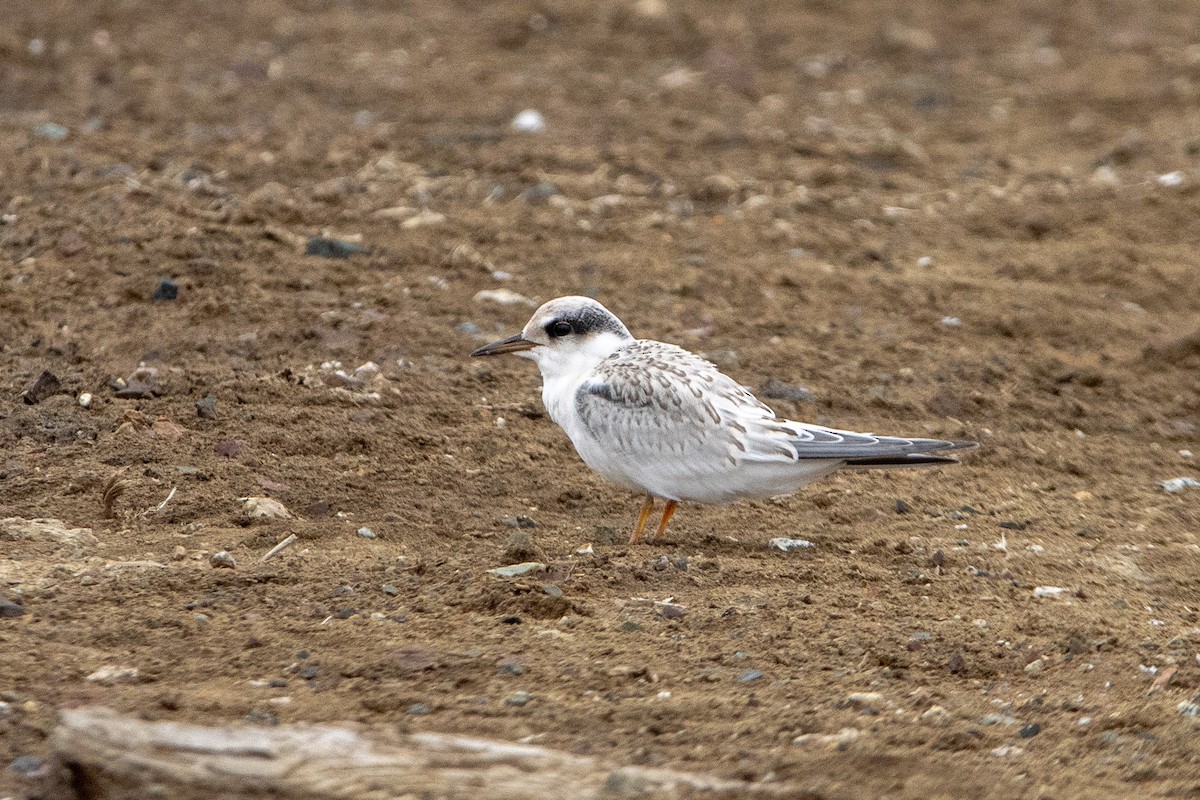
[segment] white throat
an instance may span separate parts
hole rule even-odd
[[[535,361],[542,373],[544,384],[575,383],[611,354],[632,342],[633,338],[607,331],[603,331],[570,341],[540,346],[519,354]]]

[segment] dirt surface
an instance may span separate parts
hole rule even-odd
[[[0,518],[0,591],[7,602],[0,624],[0,794],[34,795],[58,707],[96,703],[158,720],[344,721],[517,739],[613,760],[797,784],[812,798],[1197,796],[1200,787],[1200,603],[1200,487],[1167,494],[1156,482],[1200,473],[1198,353],[1200,241],[1200,59],[1191,4],[914,3],[541,2],[448,3],[328,2],[46,2],[10,7],[0,40]],[[806,386],[814,399],[767,399],[781,415],[867,431],[979,439],[984,447],[950,470],[840,475],[781,501],[680,509],[665,545],[624,546],[639,501],[593,477],[540,406],[540,377],[527,361],[467,359],[474,346],[518,330],[531,308],[477,296],[504,289],[535,301],[577,292],[599,297],[638,334],[706,353],[746,386]],[[315,234],[361,245],[348,259],[304,254]],[[292,518],[249,520],[251,496],[275,498]],[[544,561],[548,572],[504,579],[486,570],[522,561]],[[544,115],[540,134],[509,127],[523,108]],[[767,548],[780,535],[808,539],[816,546],[783,554]],[[265,564],[260,557],[291,533],[299,539]],[[24,395],[44,370],[58,379]]]

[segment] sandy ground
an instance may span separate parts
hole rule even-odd
[[[422,3],[283,1],[74,3],[17,3],[0,37],[0,519],[0,759],[0,795],[36,796],[57,708],[96,702],[148,718],[214,722],[345,721],[518,739],[603,758],[804,786],[810,798],[1197,796],[1200,791],[1200,487],[1168,494],[1158,481],[1200,474],[1200,345],[1200,291],[1200,62],[1192,4],[911,3],[569,2]],[[681,509],[663,546],[623,544],[639,501],[591,476],[541,407],[539,375],[524,361],[467,359],[474,346],[518,330],[534,302],[577,292],[599,297],[638,334],[706,353],[786,416],[861,430],[978,439],[984,447],[950,470],[841,475],[784,500]],[[304,255],[314,235],[359,245],[364,252]],[[487,570],[532,559],[548,571],[505,579]],[[543,132],[515,132],[509,124],[523,108],[543,114]],[[808,539],[815,547],[781,554],[766,544],[780,535]],[[277,499],[291,518],[250,518],[271,505],[245,497]],[[291,533],[298,541],[264,564],[262,555]],[[44,370],[59,383],[23,396]]]

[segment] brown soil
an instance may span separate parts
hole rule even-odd
[[[0,620],[0,758],[44,757],[58,707],[95,702],[151,718],[214,722],[350,721],[519,739],[614,760],[800,784],[815,798],[1195,796],[1200,790],[1197,718],[1180,711],[1200,693],[1200,488],[1167,494],[1156,481],[1200,472],[1183,450],[1198,451],[1200,270],[1200,69],[1192,4],[880,2],[736,3],[672,0],[455,3],[326,2],[45,2],[10,7],[0,40],[0,385],[0,517],[54,518],[97,537],[67,546],[9,535],[0,554],[0,591],[26,613]],[[524,324],[530,308],[473,299],[483,289],[508,289],[534,299],[594,293],[640,334],[706,352],[749,387],[774,379],[811,388],[815,401],[770,400],[782,415],[879,432],[978,438],[985,446],[953,470],[842,475],[780,501],[681,509],[664,546],[622,545],[639,501],[591,476],[541,407],[536,369],[518,360],[469,361],[467,352]],[[345,260],[303,255],[307,237],[323,232],[370,248]],[[276,497],[296,518],[247,523],[239,497]],[[145,363],[159,395],[121,399],[109,384]],[[38,794],[28,758],[0,774],[0,793]],[[550,573],[504,580],[486,570],[535,556]],[[544,134],[514,133],[508,123],[524,107],[544,113]],[[62,390],[28,405],[20,394],[46,369]],[[777,535],[811,539],[815,548],[783,554],[766,548]],[[109,683],[85,679],[105,665],[139,670]],[[533,518],[526,547],[503,519]],[[290,533],[300,540],[266,564],[259,557]],[[150,299],[164,277],[178,282],[175,300]],[[216,420],[196,413],[204,396],[214,395]],[[234,570],[211,564],[221,549],[237,559]]]

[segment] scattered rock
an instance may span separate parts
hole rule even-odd
[[[213,554],[210,558],[211,565],[215,568],[236,569],[236,559],[228,552],[223,550]]]
[[[522,305],[530,307],[536,307],[536,302],[525,296],[508,289],[496,289],[492,290],[482,290],[476,293],[472,299],[476,302],[488,302],[506,306],[511,305]]]
[[[227,458],[235,458],[243,451],[243,443],[236,440],[224,440],[214,444],[213,451],[216,455]]]
[[[0,541],[10,541],[48,542],[62,546],[68,546],[80,552],[86,547],[94,547],[99,543],[90,528],[68,528],[60,520],[43,518],[27,519],[12,517],[0,519]]]
[[[546,564],[542,562],[533,561],[487,570],[488,573],[502,577],[509,578],[522,576],[546,571],[548,568]]]
[[[376,534],[370,527],[360,527],[357,531],[357,535],[363,538],[372,540],[377,538]]]
[[[506,516],[501,519],[502,524],[510,527],[526,529],[538,527],[536,521],[530,517],[523,515],[518,515],[514,516]]]
[[[65,258],[69,258],[79,254],[87,248],[87,244],[79,232],[75,230],[69,230],[61,234],[56,244],[56,249],[59,254]]]
[[[37,125],[33,130],[33,134],[38,137],[48,139],[54,141],[60,141],[66,138],[69,134],[69,129],[65,126],[52,122],[47,122]]]
[[[446,222],[446,215],[426,209],[422,209],[421,211],[401,223],[401,228],[409,230],[420,227],[440,224]]]
[[[316,236],[307,239],[304,255],[333,259],[346,259],[356,255],[368,254],[371,250],[363,245],[351,241]]]
[[[431,708],[428,704],[421,702],[412,704],[408,707],[407,712],[410,716],[423,716],[428,715],[433,712]]]
[[[514,132],[530,134],[539,134],[545,132],[546,128],[546,124],[545,119],[542,113],[534,109],[525,109],[518,113],[511,122],[511,127]]]
[[[1054,598],[1062,596],[1069,592],[1067,588],[1052,586],[1037,586],[1033,591],[1034,596],[1038,598]]]
[[[23,606],[6,598],[0,597],[0,618],[16,618],[24,615],[26,612]]]
[[[955,651],[951,656],[948,663],[948,669],[953,674],[962,674],[968,671],[968,664],[962,651]]]
[[[748,683],[759,680],[764,677],[764,673],[756,669],[747,669],[739,674],[735,679],[737,683]]]
[[[136,668],[110,665],[105,665],[96,670],[85,678],[86,681],[108,686],[120,684],[129,684],[142,682],[141,672]]]
[[[1168,493],[1177,493],[1182,491],[1186,488],[1200,488],[1200,480],[1190,477],[1180,477],[1158,482],[1158,486]]]
[[[51,371],[45,370],[19,395],[26,405],[36,405],[46,398],[59,393],[62,388],[59,379]]]
[[[1032,723],[1021,727],[1018,731],[1019,737],[1025,739],[1032,738],[1038,735],[1042,729],[1041,723]]]
[[[895,502],[895,512],[898,514],[903,514],[911,512],[912,508],[909,503],[902,499],[897,499]]]
[[[815,547],[814,543],[807,540],[784,537],[771,538],[768,544],[770,549],[786,552],[797,549],[807,549]]]
[[[1037,658],[1026,665],[1024,669],[1025,673],[1032,676],[1042,673],[1046,667],[1046,662],[1044,658]]]
[[[885,699],[882,694],[875,692],[856,692],[847,695],[846,702],[853,707],[861,709],[876,710],[884,703]]]
[[[399,589],[395,585],[391,584],[382,584],[381,591],[385,594],[391,596],[397,596],[399,593]]]
[[[392,655],[401,672],[411,675],[440,667],[442,664],[432,650],[427,650],[418,646],[406,646],[406,648],[399,648]]]
[[[272,519],[289,519],[293,516],[284,505],[273,498],[258,496],[238,498],[243,505],[243,515],[247,520]]]
[[[1002,745],[991,750],[990,753],[993,757],[1004,758],[1016,757],[1022,755],[1024,752],[1023,748],[1013,745]]]
[[[216,410],[216,399],[214,395],[209,394],[198,400],[195,404],[196,411],[199,418],[216,421],[218,417]]]
[[[669,601],[656,601],[654,604],[655,613],[668,620],[678,620],[683,618],[687,613],[687,606]]]
[[[559,194],[557,187],[550,183],[543,182],[535,185],[525,190],[518,195],[518,199],[523,202],[530,204],[545,204],[550,198]]]
[[[815,400],[815,396],[811,391],[804,387],[787,383],[769,376],[760,388],[760,394],[767,398],[795,402],[811,402]]]
[[[507,696],[504,701],[506,705],[522,707],[528,704],[534,698],[529,692],[523,691],[517,691]]]
[[[813,733],[796,736],[792,741],[792,745],[803,746],[822,746],[840,750],[844,750],[861,736],[861,731],[854,728],[844,728],[835,734],[819,734]]]
[[[88,392],[83,392],[78,396],[77,401],[81,408],[88,409],[93,405],[94,397],[92,393]]]
[[[542,551],[533,541],[531,536],[523,530],[517,530],[511,534],[505,547],[504,556],[505,560],[511,563],[532,562],[541,562],[545,560],[545,555]]]
[[[135,371],[125,378],[119,378],[112,382],[111,386],[115,391],[115,396],[122,399],[147,399],[161,394],[159,385],[158,372],[156,368],[140,365]]]
[[[162,278],[152,294],[152,301],[172,301],[178,299],[179,288],[177,282],[170,278]]]
[[[9,765],[8,770],[27,780],[35,780],[43,778],[50,774],[50,765],[47,760],[28,755],[16,757]]]

